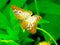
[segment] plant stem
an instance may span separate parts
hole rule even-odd
[[[27,4],[25,4],[25,10],[28,10]]]
[[[38,37],[34,45],[36,45],[40,42],[40,38]]]
[[[58,45],[54,38],[46,31],[44,29],[37,27],[38,30],[40,30],[45,33],[50,37],[51,37],[55,44]]]
[[[36,9],[37,14],[39,14],[37,2],[37,0],[34,0]]]

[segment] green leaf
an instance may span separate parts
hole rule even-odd
[[[26,38],[25,41],[26,43],[33,42],[34,42],[34,40],[30,38]]]
[[[46,24],[51,23],[49,21],[42,19],[41,20],[40,19],[38,23],[41,24]]]
[[[3,15],[0,11],[0,27],[1,25],[8,26],[9,26],[9,23],[5,15]]]
[[[54,13],[54,15],[50,14],[48,14],[43,18],[50,21],[50,23],[43,25],[41,27],[51,34],[54,38],[56,41],[60,36],[59,34],[60,34],[59,31],[60,33],[60,20],[59,22],[60,18],[60,15],[57,15],[57,17]],[[45,36],[46,36],[46,35],[45,34]]]
[[[25,37],[28,37],[30,33],[29,32],[26,28],[24,33]],[[26,34],[26,35],[25,36],[25,34]]]
[[[21,45],[19,44],[14,41],[13,42],[9,42],[8,45]]]
[[[6,39],[6,40],[10,39],[10,36],[6,34],[0,34],[0,39]]]
[[[16,34],[16,30],[14,30],[9,27],[6,28],[8,29],[6,29],[10,38],[10,39],[14,40],[18,40],[19,39],[17,33],[19,33],[18,31]]]
[[[19,39],[20,37],[20,42],[24,40],[29,36],[29,33],[26,29],[25,32],[21,33],[20,34]]]
[[[0,0],[0,10],[2,10],[2,9],[6,4],[7,0]]]
[[[17,20],[12,10],[12,8],[10,8],[10,13],[9,11],[10,15],[10,22],[13,28],[16,24],[17,22]]]
[[[30,38],[28,38],[28,37],[24,39],[23,45],[24,45],[28,43],[34,42],[34,40]]]
[[[7,43],[1,42],[0,41],[0,45],[7,45]]]

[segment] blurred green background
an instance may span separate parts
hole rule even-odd
[[[38,2],[36,3],[35,3],[35,0],[4,0],[0,0],[0,41],[2,39],[9,40],[13,40],[16,42],[13,42],[14,43],[10,42],[12,43],[8,44],[9,45],[13,44],[12,45],[19,45],[20,44],[15,43],[21,39],[21,41],[24,37],[25,40],[29,38],[27,38],[28,34],[27,33],[25,37],[24,34],[26,34],[21,31],[22,30],[19,25],[21,25],[17,22],[19,22],[15,17],[12,11],[11,6],[14,5],[15,5],[22,8],[27,10],[31,10],[34,14],[38,14],[36,13],[38,12],[40,16],[43,16],[41,17],[45,20],[41,21],[43,22],[39,24],[41,27],[42,28],[52,35],[55,40],[58,40],[60,37],[60,0],[36,0]],[[47,41],[48,37],[48,36],[43,33],[43,34]],[[38,9],[38,11],[36,8],[36,4]],[[3,43],[5,44],[1,44],[1,45],[8,45]],[[30,40],[34,41],[32,39],[28,39]],[[19,38],[18,39],[18,34],[19,34]],[[18,33],[19,31],[20,33]],[[27,40],[26,42],[28,42]],[[23,43],[22,45],[24,45]],[[14,28],[15,28],[15,29],[14,30]],[[12,30],[13,30],[13,31],[12,32]],[[22,39],[22,37],[23,37],[23,38]],[[29,42],[30,42],[31,41],[29,41]],[[18,43],[19,43],[20,42],[18,42]],[[25,42],[24,41],[24,43],[25,43]]]

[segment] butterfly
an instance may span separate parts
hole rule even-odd
[[[41,20],[41,16],[35,15],[32,16],[33,12],[32,14],[32,11],[28,10],[28,11],[23,9],[16,6],[12,6],[12,9],[17,19],[19,19],[21,22],[21,24],[23,28],[28,30],[31,34],[35,34],[36,32],[37,23],[39,20],[40,18]]]

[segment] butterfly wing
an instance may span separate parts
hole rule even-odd
[[[36,32],[37,23],[40,18],[40,16],[35,16],[37,15],[33,16],[32,16],[21,23],[23,28],[27,29],[31,34],[35,34]]]
[[[41,20],[41,17],[36,15],[33,16],[36,18],[34,22],[33,21],[33,25],[34,25],[32,29],[28,31],[32,34],[35,34],[36,32],[37,23],[39,20],[40,18]]]
[[[25,19],[30,17],[32,14],[32,12],[31,11],[27,11],[15,6],[12,6],[13,11],[14,13],[17,18],[17,19],[21,20],[25,20]]]

